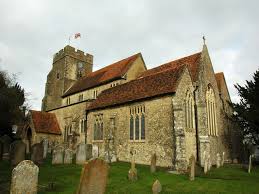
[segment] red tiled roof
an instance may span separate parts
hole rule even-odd
[[[61,131],[55,114],[53,113],[47,113],[47,112],[31,110],[30,112],[31,112],[32,121],[36,132],[39,133],[45,133],[61,135]]]
[[[140,77],[142,77],[154,74],[155,73],[161,72],[167,70],[171,68],[174,68],[183,65],[187,65],[191,75],[193,81],[197,81],[198,77],[198,72],[199,64],[201,56],[201,52],[194,54],[186,57],[175,60],[165,64],[159,66],[146,71],[141,74]]]
[[[139,53],[132,56],[112,64],[94,72],[92,72],[76,82],[63,96],[63,97],[91,88],[108,82],[122,77],[127,71],[133,63],[141,54]]]
[[[164,71],[159,71],[158,73],[154,73],[150,75],[147,75],[118,86],[108,89],[104,91],[98,96],[96,100],[91,103],[87,110],[90,110],[102,108],[109,106],[117,105],[125,103],[143,99],[171,93],[175,93],[178,85],[179,79],[182,73],[186,66],[184,65],[179,65]]]

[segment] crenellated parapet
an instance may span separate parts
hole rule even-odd
[[[61,59],[66,56],[69,56],[75,58],[79,60],[84,61],[91,64],[93,63],[93,55],[86,53],[85,53],[82,51],[74,48],[74,47],[68,45],[55,54],[54,55],[53,60],[53,64],[57,61]]]

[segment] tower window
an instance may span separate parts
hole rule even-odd
[[[58,71],[56,74],[56,78],[59,79],[60,79],[60,73]]]

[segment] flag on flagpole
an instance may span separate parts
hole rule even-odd
[[[75,39],[80,38],[81,38],[81,34],[80,33],[76,33],[74,36]]]

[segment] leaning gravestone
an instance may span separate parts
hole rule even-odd
[[[10,153],[11,165],[14,166],[18,165],[21,161],[25,160],[26,148],[26,144],[21,140],[17,140],[12,143],[11,142],[10,149]]]
[[[221,160],[220,155],[218,152],[217,155],[216,167],[219,168],[221,164]]]
[[[43,158],[46,158],[47,157],[48,149],[48,139],[44,139],[43,142]]]
[[[152,189],[153,194],[157,194],[161,192],[162,191],[162,187],[160,182],[158,181],[160,180],[156,180],[153,184]]]
[[[85,163],[81,173],[80,181],[79,186],[77,192],[77,194],[103,194],[105,193],[108,176],[108,169],[109,167],[106,162],[98,158],[97,159],[91,160],[90,161]]]
[[[86,144],[86,160],[90,160],[93,156],[92,155],[92,148],[93,150],[92,144]]]
[[[99,156],[99,149],[97,145],[93,145],[92,148],[92,154],[93,158],[98,158]]]
[[[155,153],[153,154],[152,154],[151,158],[151,162],[150,169],[151,173],[157,172],[156,171],[156,160],[157,158]]]
[[[190,158],[190,162],[189,160],[190,165],[189,180],[193,181],[195,178],[195,158],[193,154]]]
[[[76,155],[76,164],[84,164],[86,160],[86,145],[83,143],[82,143],[77,146]]]
[[[252,172],[251,171],[252,165],[252,155],[249,156],[249,160],[248,173]]]
[[[63,147],[61,146],[56,146],[54,150],[53,149],[52,158],[52,164],[63,164],[63,152],[64,154]]]
[[[39,165],[43,163],[43,142],[39,143],[37,143],[32,146],[31,160],[37,165]]]
[[[73,151],[70,149],[66,149],[64,153],[64,164],[72,164],[73,155]]]
[[[12,139],[7,135],[2,135],[4,136],[0,137],[0,141],[2,144],[2,148],[3,146],[2,151],[2,159],[5,160],[9,160],[9,153],[10,145],[12,141]]]
[[[37,194],[38,175],[39,169],[32,161],[29,160],[25,160],[21,162],[13,169],[12,173],[12,177],[11,184],[10,194]]]

